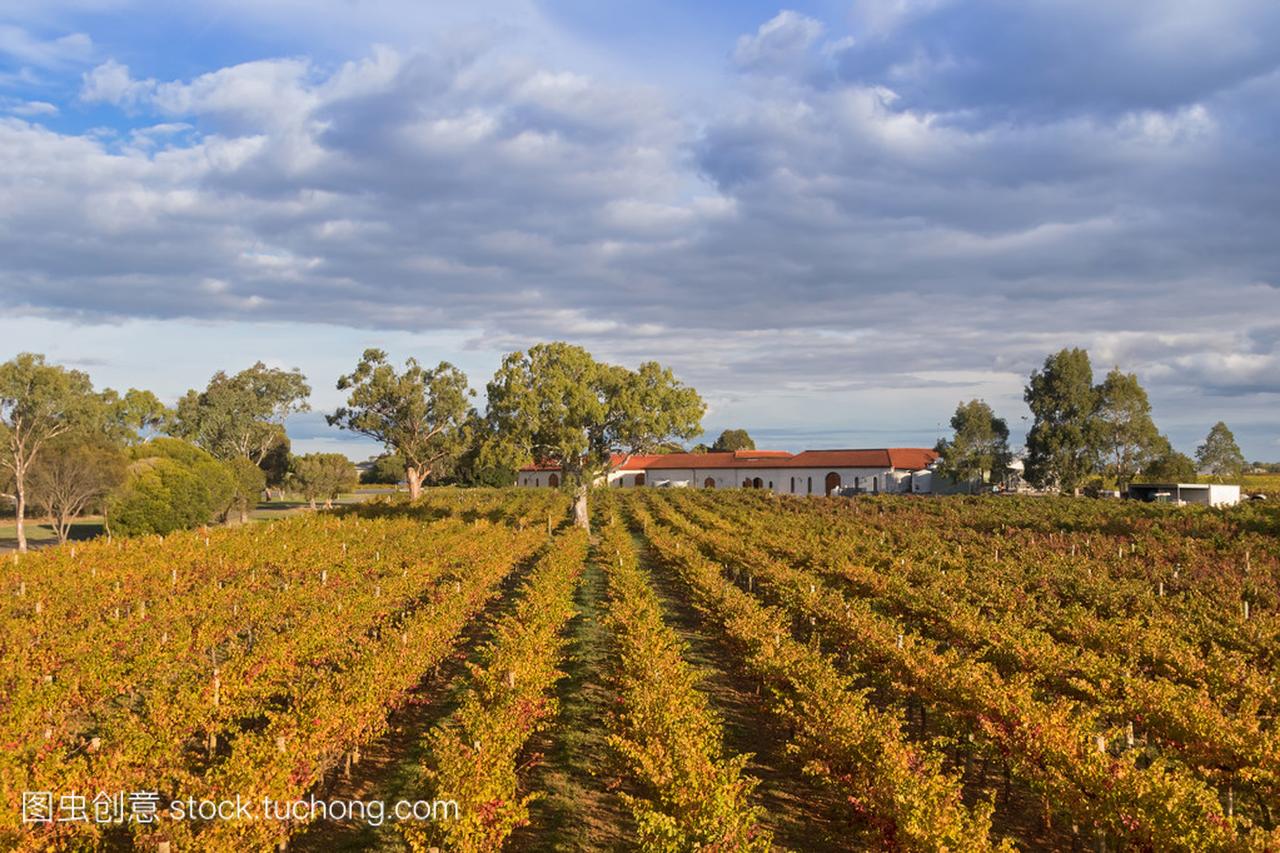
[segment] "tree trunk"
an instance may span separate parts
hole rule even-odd
[[[408,483],[411,500],[417,500],[421,495],[421,484],[424,472],[420,469],[416,467],[406,467],[406,478]]]
[[[315,511],[317,508],[316,502],[314,497],[308,497],[309,507],[310,510]]]
[[[241,525],[248,523],[249,515],[247,503],[241,503],[239,514]]]
[[[590,526],[588,502],[588,495],[590,487],[589,483],[583,482],[576,487],[574,501],[574,520],[575,526],[579,527],[590,533]]]
[[[59,544],[65,544],[69,537],[69,530],[72,522],[72,518],[68,514],[60,512],[55,515],[55,531]]]
[[[15,512],[17,547],[19,552],[26,552],[28,548],[24,524],[26,503],[25,496],[25,485],[23,481],[23,476],[20,472],[16,477],[16,489]]]

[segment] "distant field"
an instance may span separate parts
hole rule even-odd
[[[87,544],[0,562],[0,673],[4,673],[0,740],[0,849],[109,849],[233,851],[271,848],[287,840],[289,850],[617,850],[628,849],[996,851],[1007,841],[1024,850],[1280,850],[1280,688],[1280,506],[1271,501],[1227,510],[1057,498],[789,498],[748,490],[618,489],[594,493],[592,539],[569,526],[568,498],[558,490],[437,490],[417,502],[374,501],[314,515],[281,503],[278,523]],[[160,790],[166,803],[189,796],[455,803],[455,817],[431,821],[178,821],[166,806],[155,824],[22,826],[20,791]]]
[[[1240,481],[1243,490],[1247,492],[1261,492],[1273,496],[1280,497],[1280,474],[1250,474],[1243,477]]]

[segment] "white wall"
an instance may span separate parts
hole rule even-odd
[[[762,488],[772,490],[775,494],[825,495],[825,477],[832,471],[840,475],[842,488],[857,486],[866,490],[893,493],[912,491],[910,472],[881,468],[742,468],[738,469],[651,469],[645,472],[612,470],[608,476],[608,486],[615,488],[634,488],[636,474],[644,473],[646,486],[655,486],[664,480],[694,488],[705,488],[707,478],[714,480],[714,489],[741,488],[744,480],[760,478]],[[517,478],[517,487],[547,487],[551,472],[520,472]],[[926,473],[916,478],[915,492],[930,492],[930,481]]]

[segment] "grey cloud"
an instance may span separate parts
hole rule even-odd
[[[778,18],[738,45],[746,73],[710,115],[682,115],[662,91],[595,79],[488,51],[402,55],[385,49],[329,72],[297,58],[249,63],[187,81],[141,81],[115,67],[85,82],[85,97],[124,105],[157,131],[105,139],[64,136],[16,119],[0,119],[0,159],[20,167],[0,175],[0,303],[13,310],[91,319],[132,316],[336,322],[361,328],[467,329],[477,348],[495,350],[549,338],[572,338],[617,361],[660,358],[725,407],[766,389],[777,398],[850,400],[891,388],[934,395],[929,424],[961,398],[1000,388],[1012,422],[1024,377],[1049,351],[1064,345],[1088,345],[1101,372],[1113,362],[1140,373],[1161,401],[1183,401],[1210,394],[1258,425],[1275,355],[1279,211],[1267,175],[1277,172],[1280,78],[1248,56],[1168,99],[1142,93],[1099,105],[1088,91],[1021,122],[1007,118],[1022,96],[994,90],[984,104],[957,87],[936,115],[902,76],[850,70],[854,52],[911,45],[954,12],[937,7],[849,46],[820,44],[811,22]],[[988,2],[986,8],[1032,25],[1053,10],[1043,2],[1022,12]],[[845,77],[818,74],[803,58],[840,56]],[[1057,54],[1022,57],[1045,75]]]
[[[973,109],[991,113],[1052,120],[1067,112],[1123,113],[1142,109],[1169,110],[1188,105],[1276,68],[1280,61],[1280,8],[1268,0],[1135,0],[1121,4],[1107,0],[969,0],[920,4],[920,13],[908,14],[885,31],[868,33],[841,52],[838,63],[843,79],[888,85],[902,96],[904,108],[950,113]]]

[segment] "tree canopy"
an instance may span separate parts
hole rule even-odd
[[[54,439],[30,470],[30,487],[33,501],[52,519],[58,542],[66,542],[74,520],[88,510],[97,506],[124,480],[126,461],[123,452],[104,436],[82,435],[72,432]]]
[[[575,519],[580,526],[587,527],[586,494],[595,477],[608,471],[613,454],[647,453],[668,440],[689,439],[700,433],[705,404],[695,390],[677,381],[671,370],[651,360],[633,370],[597,361],[586,349],[563,342],[552,342],[508,354],[487,388],[488,414],[494,440],[493,452],[513,467],[539,460],[555,460],[561,464],[565,482],[576,487]]]
[[[289,482],[308,501],[310,508],[315,509],[317,499],[323,499],[328,507],[343,492],[354,488],[358,480],[356,468],[345,455],[337,453],[313,453],[294,457],[291,461]]]
[[[1146,393],[1135,374],[1122,372],[1114,367],[1097,390],[1097,405],[1094,432],[1104,473],[1114,478],[1120,490],[1124,490],[1139,472],[1144,468],[1164,449],[1159,432],[1151,416],[1151,407]]]
[[[15,505],[18,550],[28,549],[24,523],[27,498],[27,481],[32,467],[50,442],[84,424],[92,423],[102,415],[103,399],[94,392],[88,374],[46,363],[44,355],[23,353],[0,365],[0,469],[8,475],[2,479],[8,483]]]
[[[425,368],[412,358],[405,360],[405,371],[398,373],[381,349],[367,349],[353,373],[340,377],[336,388],[350,392],[346,405],[327,417],[328,423],[375,439],[404,460],[406,477],[412,499],[419,496],[422,482],[437,466],[457,458],[468,446],[468,419],[472,409],[469,401],[474,394],[463,371],[443,360],[434,368]]]
[[[711,447],[712,451],[721,452],[743,450],[756,450],[756,444],[745,429],[726,429],[720,434]]]
[[[1005,421],[997,417],[991,407],[983,401],[975,399],[958,405],[950,421],[954,434],[952,439],[940,441],[938,448],[942,461],[941,472],[958,482],[986,482],[988,478],[1002,476],[1010,464],[1011,454],[1008,446],[1009,430]]]
[[[269,368],[261,361],[231,377],[222,371],[215,373],[204,391],[190,390],[178,403],[167,429],[170,435],[187,440],[220,459],[228,460],[242,455],[260,466],[285,435],[284,422],[290,414],[309,410],[307,399],[311,390],[301,371]]]
[[[395,485],[405,479],[405,464],[403,458],[394,453],[383,453],[374,459],[371,465],[359,477],[361,483],[372,484]]]
[[[208,523],[226,514],[236,497],[237,483],[229,466],[198,447],[176,438],[157,438],[130,450],[132,458],[124,484],[107,502],[107,521],[110,532],[126,535],[163,534]]]
[[[1077,491],[1095,465],[1097,438],[1094,423],[1097,393],[1093,385],[1091,363],[1084,349],[1064,349],[1047,357],[1041,370],[1033,372],[1023,396],[1035,418],[1027,437],[1026,475],[1030,482],[1041,488],[1053,488],[1069,492]]]
[[[1156,447],[1151,458],[1141,471],[1141,478],[1148,482],[1183,482],[1194,481],[1197,475],[1195,462],[1188,456],[1174,449],[1168,438],[1162,435],[1157,438]]]
[[[1200,470],[1219,479],[1239,477],[1245,467],[1245,460],[1232,432],[1223,421],[1218,421],[1210,430],[1204,443],[1198,446],[1196,453],[1196,461]]]

